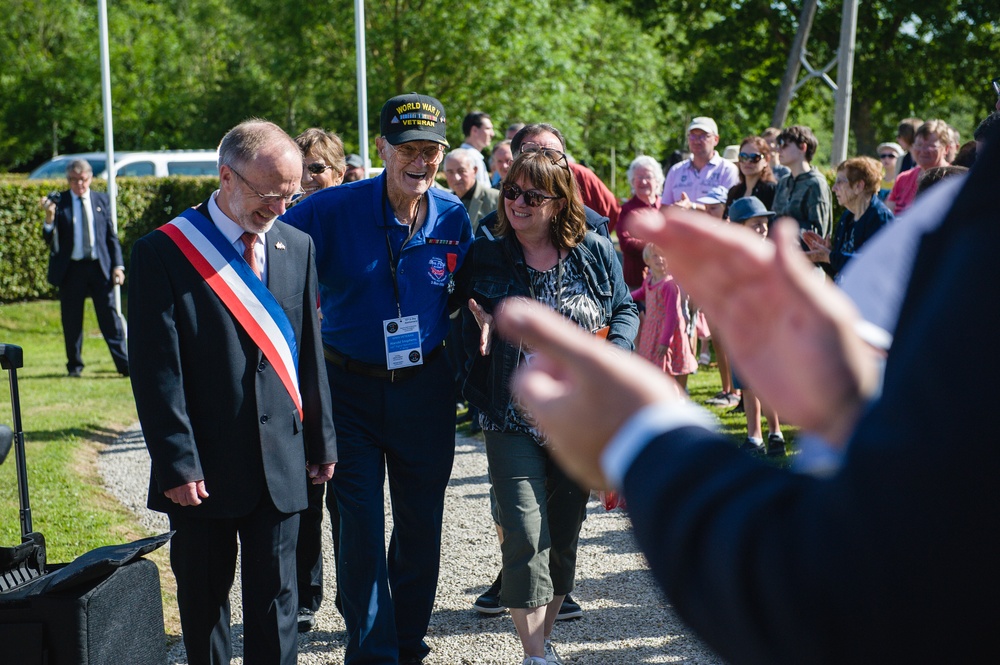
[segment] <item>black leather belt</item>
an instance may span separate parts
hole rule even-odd
[[[392,383],[404,380],[416,374],[425,365],[419,365],[398,369],[390,370],[380,365],[365,363],[351,358],[325,344],[323,344],[324,356],[329,363],[350,373],[377,378],[387,379]],[[424,363],[430,363],[440,352],[446,343],[444,341],[424,356]]]

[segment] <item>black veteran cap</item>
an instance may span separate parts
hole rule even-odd
[[[411,141],[425,140],[437,142],[445,146],[449,145],[446,139],[446,121],[444,108],[440,101],[429,96],[412,93],[393,97],[385,103],[381,110],[380,127],[381,134],[394,146]]]

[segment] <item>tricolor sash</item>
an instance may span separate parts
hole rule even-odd
[[[297,374],[298,351],[292,325],[279,303],[225,236],[206,216],[194,209],[187,209],[178,217],[158,228],[172,240],[259,348],[274,368],[302,418],[302,404]]]

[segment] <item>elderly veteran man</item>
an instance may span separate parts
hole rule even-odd
[[[316,243],[322,312],[322,330],[337,430],[339,461],[333,485],[341,515],[339,563],[340,589],[347,632],[346,663],[420,663],[430,650],[424,641],[437,585],[444,496],[454,457],[455,415],[453,376],[442,346],[448,332],[455,272],[460,268],[473,238],[468,214],[457,197],[432,185],[447,144],[445,110],[439,100],[417,93],[392,97],[382,108],[377,150],[386,167],[380,176],[317,192],[287,213],[283,219],[312,236]],[[383,484],[388,473],[394,523],[388,556],[385,549]]]

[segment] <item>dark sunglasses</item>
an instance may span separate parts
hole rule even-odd
[[[525,205],[532,207],[539,207],[547,200],[552,200],[560,198],[556,196],[549,196],[535,190],[523,190],[516,183],[502,186],[502,193],[505,198],[512,201],[516,201],[519,197],[523,195]]]
[[[758,163],[762,158],[763,160],[763,155],[758,153],[748,153],[740,152],[738,157],[740,162],[752,163],[754,164]]]
[[[881,154],[880,153],[879,158],[883,160],[890,159],[895,159],[898,157],[894,154],[892,153],[888,153],[886,154]]]
[[[326,164],[320,163],[312,163],[307,165],[306,164],[306,168],[311,174],[318,175],[323,173],[327,170],[333,168],[332,166]]]

